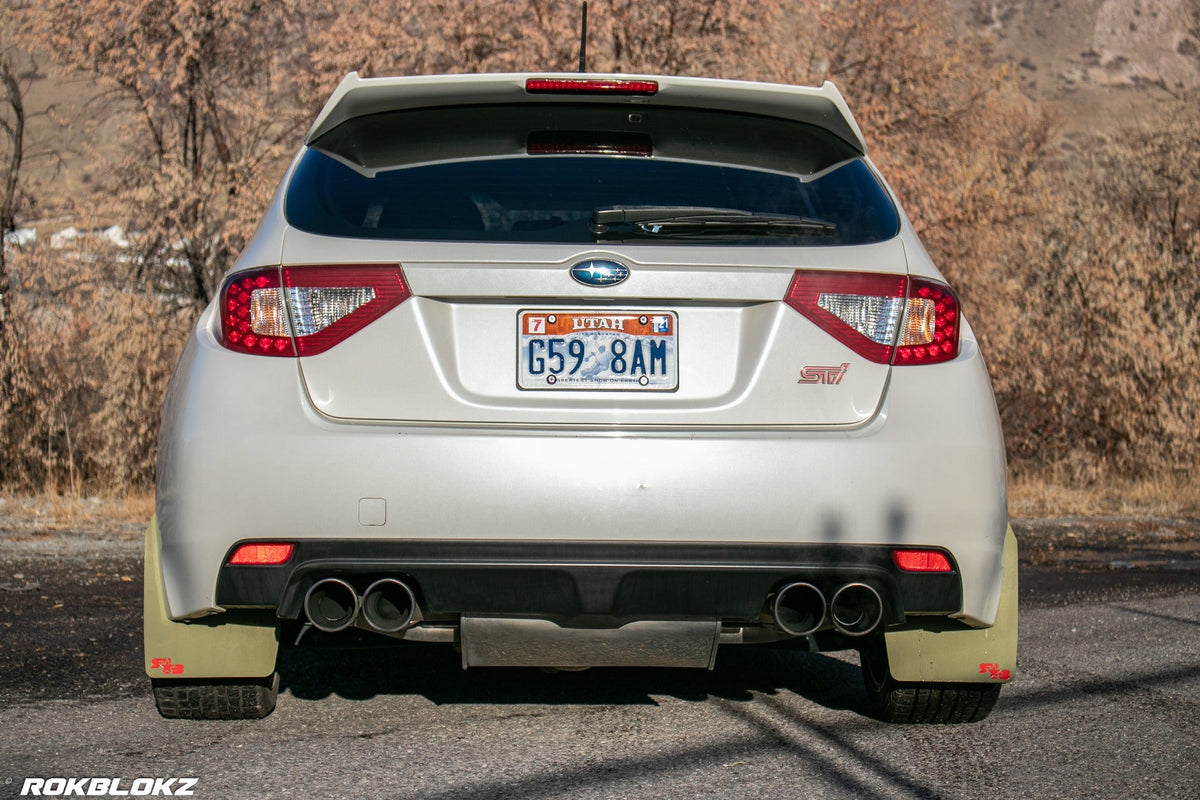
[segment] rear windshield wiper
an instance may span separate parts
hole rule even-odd
[[[817,219],[787,215],[757,213],[735,209],[702,207],[658,206],[600,207],[592,213],[590,229],[597,239],[649,238],[740,238],[774,236],[829,236],[835,232],[836,226],[832,223]]]

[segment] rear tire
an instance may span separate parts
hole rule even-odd
[[[1001,685],[977,683],[901,682],[893,679],[889,672],[885,646],[881,640],[860,652],[865,687],[873,713],[882,721],[899,724],[954,724],[979,722],[990,714],[999,696]]]
[[[278,689],[278,673],[266,679],[258,680],[238,679],[199,681],[152,679],[152,689],[157,709],[162,717],[170,719],[207,720],[243,720],[264,718],[275,709]]]

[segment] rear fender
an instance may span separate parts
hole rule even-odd
[[[884,632],[890,674],[894,680],[905,682],[1001,683],[1010,681],[1016,673],[1018,590],[1017,542],[1010,525],[1007,530],[1003,555],[1003,578],[999,608],[995,624],[989,628],[969,629],[949,621],[931,625],[921,622],[922,627]]]
[[[229,612],[218,615],[212,620],[174,621],[168,615],[163,576],[160,560],[160,539],[155,516],[147,528],[145,542],[144,605],[144,668],[149,677],[182,680],[232,678],[254,679],[267,678],[275,673],[279,650],[277,621],[270,617],[259,620],[236,618]]]

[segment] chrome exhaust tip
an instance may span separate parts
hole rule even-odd
[[[796,582],[783,587],[776,595],[772,607],[773,616],[776,623],[784,632],[794,636],[806,636],[816,632],[824,623],[826,612],[825,598],[819,589],[811,584],[800,582]]]
[[[353,623],[360,609],[360,600],[353,587],[343,580],[336,578],[326,578],[313,584],[306,594],[303,605],[305,613],[313,626],[322,631],[332,633],[346,629]]]
[[[879,625],[883,616],[883,601],[877,590],[865,583],[850,583],[842,586],[835,593],[830,603],[830,614],[832,623],[837,630],[845,635],[854,637],[867,635]]]
[[[363,594],[361,611],[363,620],[373,630],[385,633],[395,633],[407,627],[412,620],[417,607],[415,595],[409,586],[403,582],[392,578],[385,578],[372,583]]]

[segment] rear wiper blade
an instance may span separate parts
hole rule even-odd
[[[789,215],[762,214],[736,209],[700,207],[651,206],[596,208],[591,217],[591,232],[599,239],[634,237],[717,237],[744,238],[748,236],[831,236],[837,228],[834,224],[823,220]]]

